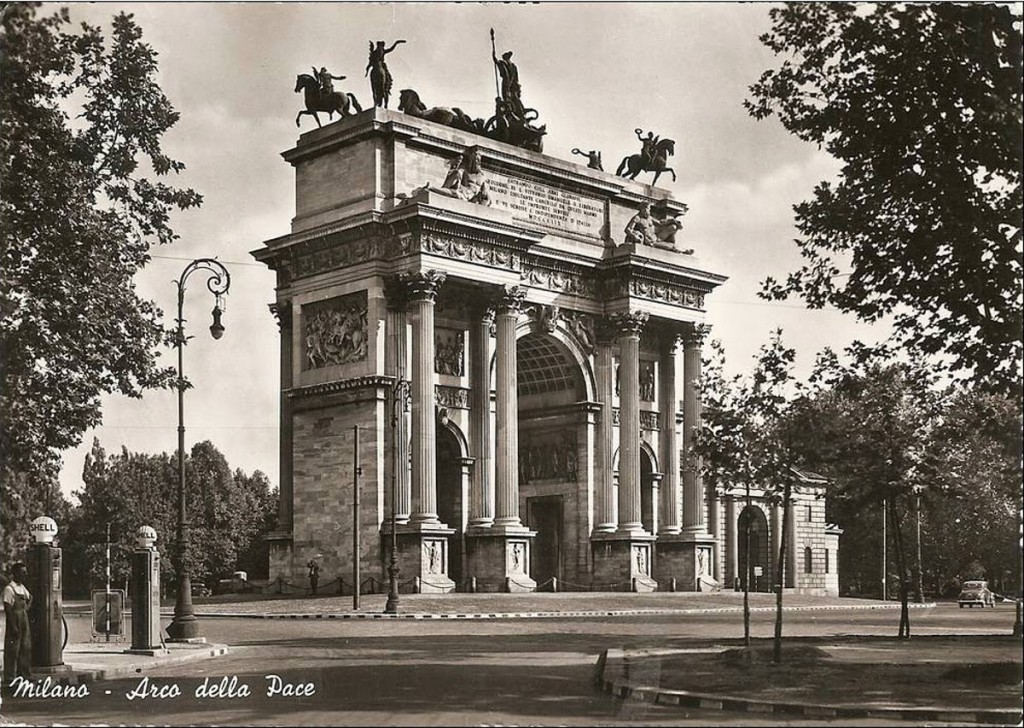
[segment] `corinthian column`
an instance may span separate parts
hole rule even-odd
[[[618,341],[620,352],[620,414],[619,495],[618,499],[619,517],[618,531],[635,532],[643,531],[641,512],[640,469],[639,372],[639,344],[641,330],[647,319],[647,313],[630,313],[617,316],[616,321],[619,328]]]
[[[495,500],[493,478],[493,444],[490,411],[491,372],[490,367],[490,331],[495,318],[493,307],[474,312],[475,319],[470,330],[471,390],[471,429],[472,445],[476,453],[476,462],[472,473],[469,522],[470,527],[488,527],[493,523]]]
[[[507,286],[496,302],[496,452],[495,475],[496,497],[494,526],[520,527],[518,480],[518,402],[517,389],[516,322],[526,291],[517,286]]]
[[[661,485],[661,516],[659,524],[659,534],[679,534],[681,530],[680,521],[680,505],[681,499],[679,469],[679,439],[677,434],[676,415],[678,404],[678,395],[676,383],[676,354],[679,336],[668,332],[664,337],[663,348],[659,365],[660,378],[659,407],[662,420],[660,434],[660,443],[663,478]]]
[[[694,325],[683,335],[684,355],[684,401],[683,446],[685,461],[683,472],[683,533],[705,535],[706,531],[704,511],[704,492],[703,481],[698,462],[691,453],[695,434],[701,426],[701,406],[698,384],[701,373],[701,347],[704,337],[708,334],[709,327],[701,325]]]
[[[396,390],[392,389],[385,430],[386,435],[388,462],[394,470],[395,518],[397,523],[407,523],[409,519],[411,498],[409,471],[409,426],[405,402],[395,403]],[[407,379],[407,287],[405,281],[392,277],[385,282],[386,312],[385,374],[394,378],[395,382]],[[385,487],[385,513],[390,513],[391,487]],[[397,415],[397,422],[393,425],[391,419]]]
[[[603,325],[599,327],[598,339],[595,351],[595,372],[598,394],[602,407],[595,446],[599,453],[596,478],[597,490],[595,501],[595,531],[601,533],[613,533],[616,529],[617,519],[613,469],[613,412],[614,368],[610,327]]]
[[[412,510],[410,517],[411,523],[432,525],[439,524],[436,508],[436,459],[434,344],[434,305],[438,289],[445,278],[445,274],[435,271],[425,271],[405,275],[410,312],[412,319]]]

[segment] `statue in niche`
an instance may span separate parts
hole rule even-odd
[[[428,551],[428,572],[432,574],[437,574],[441,573],[441,552],[440,545],[435,541],[431,541],[427,547]]]
[[[434,364],[436,373],[453,376],[464,376],[464,336],[462,332],[441,331],[435,332],[435,359]]]
[[[699,577],[707,574],[707,551],[704,549],[697,549],[697,577]]]
[[[395,196],[404,201],[412,199],[426,191],[486,206],[490,205],[490,200],[486,177],[481,169],[480,154],[478,147],[469,147],[461,155],[450,160],[448,173],[441,187],[432,186],[429,182],[407,194],[401,193]]]
[[[522,572],[523,570],[522,557],[523,545],[520,543],[512,543],[512,572]]]
[[[671,173],[673,181],[677,180],[673,169],[666,166],[667,158],[674,154],[675,142],[670,139],[661,139],[649,131],[646,137],[642,136],[642,129],[636,128],[635,132],[642,146],[641,152],[624,158],[616,171],[617,175],[635,179],[642,172],[655,172],[655,177],[651,184],[656,186],[659,176],[664,172]]]
[[[641,361],[639,375],[639,391],[641,400],[651,402],[655,401],[655,374],[654,363],[649,361]]]
[[[403,40],[397,40],[389,47],[385,49],[385,41],[378,40],[375,47],[373,40],[369,42],[369,59],[365,70],[364,77],[369,76],[371,88],[375,106],[387,108],[393,81],[385,60],[385,56],[394,50],[399,44],[407,42]]]
[[[364,360],[367,353],[367,312],[365,303],[346,303],[342,300],[332,306],[316,309],[304,314],[305,362],[307,370],[333,365],[341,365]]]
[[[647,567],[646,553],[645,549],[641,547],[636,547],[636,567],[638,573],[646,575],[648,574]]]
[[[603,171],[601,155],[601,151],[592,150],[588,152],[584,152],[578,148],[574,148],[571,152],[575,155],[584,156],[588,158],[588,168]]]

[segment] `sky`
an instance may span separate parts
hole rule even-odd
[[[779,327],[785,343],[797,350],[796,375],[807,376],[816,353],[827,345],[839,350],[855,339],[873,343],[889,335],[886,326],[867,326],[833,310],[807,311],[798,299],[767,303],[756,295],[765,276],[781,278],[800,264],[791,206],[810,197],[817,182],[834,178],[840,166],[824,152],[789,135],[775,118],[756,122],[742,107],[750,85],[776,61],[757,39],[769,26],[769,3],[544,3],[528,5],[447,3],[68,3],[74,21],[88,21],[109,31],[111,18],[120,11],[132,13],[159,57],[159,83],[182,117],[164,138],[164,150],[188,166],[174,184],[196,188],[205,198],[201,208],[174,215],[173,224],[180,237],[174,244],[153,249],[153,260],[135,279],[139,294],[158,303],[170,326],[176,305],[174,282],[194,257],[218,257],[232,273],[221,341],[208,335],[213,299],[198,274],[190,279],[185,308],[187,333],[193,335],[185,351],[185,373],[195,387],[185,394],[186,447],[210,439],[236,469],[261,470],[278,483],[279,331],[266,305],[274,300],[275,276],[249,255],[266,240],[288,233],[295,210],[293,169],[279,156],[315,125],[307,116],[298,130],[294,120],[303,99],[293,92],[296,75],[321,66],[347,78],[334,87],[355,94],[364,108],[372,105],[369,83],[364,77],[369,40],[407,40],[386,58],[394,80],[393,109],[400,89],[413,87],[427,106],[458,106],[474,117],[487,118],[493,110],[495,83],[489,29],[494,28],[498,53],[513,50],[526,106],[536,108],[547,127],[545,154],[585,164],[571,149],[601,150],[605,169],[612,172],[624,156],[640,151],[634,127],[676,140],[675,183],[664,174],[658,184],[690,207],[677,244],[694,249],[704,267],[730,279],[705,300],[713,337],[724,343],[729,373],[748,371],[755,353]],[[60,481],[65,494],[80,489],[83,462],[95,436],[107,452],[174,452],[178,414],[174,391],[146,393],[145,398],[103,397],[103,425],[84,434],[80,447],[64,452]]]

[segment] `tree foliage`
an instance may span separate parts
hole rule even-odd
[[[129,576],[129,559],[138,527],[148,524],[157,530],[164,584],[172,584],[174,558],[178,551],[178,475],[176,455],[132,453],[123,448],[120,454],[107,454],[96,440],[83,469],[84,488],[77,494],[81,504],[73,515],[72,540],[80,546],[82,561],[93,585],[101,584],[104,577],[106,526],[111,525],[112,577],[116,584]],[[261,537],[273,527],[277,497],[264,473],[256,471],[250,476],[239,470],[232,471],[222,454],[208,441],[195,444],[186,460],[186,493],[187,515],[190,526],[187,561],[193,581],[213,583],[239,569],[247,570],[251,579],[266,573],[267,558]]]
[[[772,28],[760,40],[783,61],[762,75],[744,105],[756,119],[776,115],[790,133],[824,148],[843,165],[838,181],[819,183],[812,199],[796,206],[797,243],[806,262],[783,282],[768,278],[761,295],[774,300],[799,295],[814,309],[830,305],[870,322],[891,315],[898,336],[917,353],[940,356],[951,368],[1004,391],[1021,393],[1022,267],[1022,39],[1019,15],[999,4],[793,3],[770,11]]]
[[[161,152],[161,138],[179,117],[157,83],[157,57],[130,15],[115,16],[108,43],[100,28],[85,24],[76,32],[68,32],[69,15],[66,9],[39,19],[37,5],[14,3],[4,6],[0,54],[0,232],[3,242],[0,259],[4,274],[0,294],[0,447],[7,471],[37,478],[53,477],[60,451],[77,445],[83,432],[101,422],[100,397],[107,392],[139,397],[144,389],[170,383],[171,371],[159,368],[154,351],[165,339],[160,310],[136,294],[132,276],[148,262],[150,245],[174,240],[170,212],[198,205],[202,198],[192,190],[172,187],[158,180],[185,167]]]

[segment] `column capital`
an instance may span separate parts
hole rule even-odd
[[[383,286],[387,309],[392,311],[403,312],[406,310],[408,299],[408,283],[402,274],[384,277]]]
[[[446,273],[434,270],[427,270],[400,274],[399,278],[405,283],[407,296],[409,301],[435,301],[439,288],[446,278]]]
[[[644,327],[648,323],[649,314],[645,312],[626,312],[609,315],[606,319],[607,326],[610,326],[613,333],[619,336],[634,336],[639,337]]]
[[[685,347],[700,347],[705,339],[710,333],[711,325],[700,323],[702,324],[692,324],[681,332],[681,339]]]
[[[518,314],[522,308],[523,303],[526,297],[526,290],[522,286],[516,285],[505,285],[498,291],[493,303],[497,313],[514,314]]]
[[[275,318],[277,324],[280,330],[291,328],[291,313],[292,305],[290,301],[280,301],[268,304],[268,309]]]

